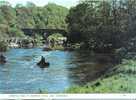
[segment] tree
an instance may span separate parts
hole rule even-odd
[[[63,29],[67,30],[67,25],[65,21],[65,18],[68,13],[68,9],[64,7],[55,4],[49,3],[51,4],[46,5],[43,7],[39,7],[35,5],[35,4],[31,2],[27,2],[27,4],[26,5],[18,4],[14,7],[12,7],[9,3],[4,1],[0,1],[0,37],[9,36],[9,37],[16,36],[21,36],[23,35],[23,31],[22,33],[21,29],[26,28],[31,28],[42,29],[49,28],[56,29],[54,28]]]
[[[135,23],[136,18],[135,14],[136,10],[135,5],[136,7],[136,1],[134,0],[89,0],[83,0],[75,7],[71,8],[68,15],[66,20],[68,24],[68,28],[70,32],[69,36],[70,36],[71,41],[80,42],[85,42],[83,43],[87,46],[85,47],[96,50],[103,50],[107,49],[110,50],[114,48],[119,48],[123,45],[125,45],[126,41],[130,40],[133,37],[135,37],[135,29],[136,21]]]
[[[77,5],[77,6],[70,9],[69,13],[66,18],[66,22],[68,23],[68,29],[70,34],[69,35],[69,41],[74,42],[76,42],[83,41],[83,37],[81,36],[83,32],[82,31],[83,27],[87,26],[86,25],[86,23],[85,23],[83,18],[84,18],[86,11],[89,5],[85,3],[84,3]]]

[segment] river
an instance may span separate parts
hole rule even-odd
[[[50,93],[60,93],[64,91],[66,89],[72,86],[77,85],[83,85],[98,78],[104,74],[109,69],[113,67],[114,60],[112,55],[101,54],[97,54],[91,53],[87,51],[50,51],[46,52],[39,48],[34,48],[32,49],[11,49],[7,52],[4,54],[7,58],[8,62],[4,65],[0,65],[0,93],[38,93],[42,91]],[[42,69],[37,66],[36,64],[41,58],[41,56],[44,56],[49,63],[50,61],[50,65],[49,68]]]

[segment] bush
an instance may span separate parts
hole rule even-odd
[[[36,34],[34,39],[37,46],[39,46],[43,45],[43,37],[40,35]]]
[[[6,52],[8,49],[8,44],[6,42],[2,41],[0,41],[0,52]]]
[[[52,40],[57,41],[59,39],[57,38],[63,37],[63,35],[58,33],[56,33],[54,34],[49,36],[48,39],[48,40]]]
[[[19,29],[15,28],[10,28],[9,31],[9,35],[15,37],[15,36],[18,37],[24,37],[24,33]]]

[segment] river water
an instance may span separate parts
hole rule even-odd
[[[60,93],[64,91],[66,89],[72,86],[77,85],[83,85],[98,78],[104,74],[109,69],[113,67],[114,60],[112,55],[100,54],[94,54],[87,51],[48,51],[50,52],[43,51],[39,48],[34,48],[32,49],[12,49],[5,53],[8,62],[4,65],[0,65],[0,93],[38,93],[42,91],[50,93]],[[44,56],[49,63],[50,61],[50,65],[49,68],[42,69],[37,66],[36,64],[41,58],[41,56]]]

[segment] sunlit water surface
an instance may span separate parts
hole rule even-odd
[[[42,91],[50,93],[59,93],[72,86],[77,85],[81,85],[85,84],[90,81],[97,79],[109,69],[112,68],[113,61],[114,61],[112,56],[111,55],[97,54],[93,54],[87,51],[70,51],[72,52],[64,51],[54,51],[46,52],[39,48],[34,48],[32,49],[12,49],[5,53],[8,62],[4,65],[0,65],[0,93],[40,93],[40,91]],[[49,68],[42,69],[37,66],[36,64],[41,58],[41,56],[44,56],[49,63],[50,61],[50,65]]]

